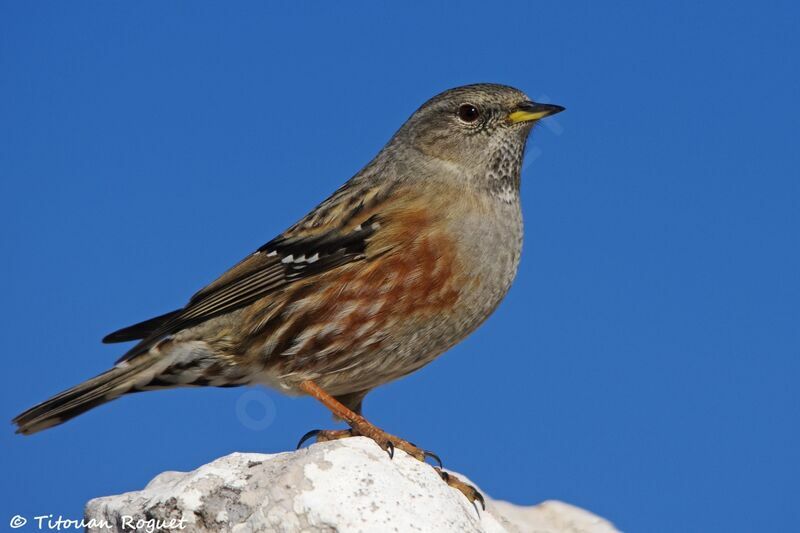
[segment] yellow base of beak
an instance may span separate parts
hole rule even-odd
[[[517,109],[508,115],[507,120],[512,123],[528,122],[535,121],[560,112],[564,110],[564,107],[552,104],[544,104],[532,102],[526,102],[520,105]]]
[[[513,123],[525,122],[538,120],[545,117],[549,115],[550,113],[546,111],[535,112],[519,111],[515,111],[508,115],[508,120]]]

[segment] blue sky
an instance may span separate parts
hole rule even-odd
[[[364,410],[377,424],[439,453],[448,467],[465,472],[490,495],[524,504],[554,498],[590,508],[628,531],[786,531],[798,524],[800,323],[800,159],[798,155],[800,10],[795,3],[595,2],[426,3],[403,7],[364,2],[356,5],[174,2],[4,2],[0,8],[0,227],[4,292],[1,314],[4,370],[2,414],[7,420],[28,406],[107,368],[123,349],[98,343],[113,329],[180,306],[195,290],[293,222],[364,165],[417,106],[440,90],[470,82],[500,82],[568,107],[554,122],[535,131],[523,180],[526,245],[517,281],[502,306],[478,332],[422,371],[370,394]],[[199,389],[132,395],[30,439],[1,431],[3,516],[59,513],[76,519],[90,497],[138,489],[161,470],[189,470],[231,451],[276,452],[290,449],[307,429],[331,426],[329,414],[311,399],[291,399],[272,391]]]

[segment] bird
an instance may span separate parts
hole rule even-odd
[[[523,238],[520,186],[523,157],[529,135],[537,121],[565,110],[563,106],[532,101],[524,92],[506,85],[482,83],[452,88],[433,97],[415,111],[368,164],[295,224],[256,250],[191,297],[186,306],[108,334],[103,343],[136,342],[112,368],[25,411],[13,419],[17,433],[28,435],[57,425],[129,393],[187,386],[230,387],[261,384],[292,395],[307,395],[317,399],[350,428],[345,430],[313,430],[303,437],[323,441],[359,435],[371,439],[391,455],[399,448],[421,461],[432,457],[442,478],[474,502],[483,500],[475,489],[443,470],[438,456],[373,425],[362,415],[363,400],[372,389],[417,371],[470,334],[491,315],[508,291],[519,267]]]

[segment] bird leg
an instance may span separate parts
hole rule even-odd
[[[484,497],[472,486],[462,481],[457,477],[442,470],[441,460],[435,454],[422,449],[403,439],[386,432],[369,422],[361,415],[351,410],[312,381],[307,379],[300,384],[300,389],[318,400],[324,405],[337,417],[341,419],[349,425],[351,429],[343,430],[314,430],[309,432],[301,438],[298,448],[307,440],[313,437],[319,442],[334,440],[356,436],[363,436],[372,440],[393,458],[395,449],[400,449],[416,459],[423,462],[429,457],[435,460],[439,466],[433,468],[447,484],[463,493],[470,502],[480,502],[485,510]]]
[[[357,436],[362,436],[370,438],[392,457],[395,449],[401,449],[413,457],[421,461],[425,460],[426,452],[405,440],[390,434],[373,425],[362,416],[356,413],[337,400],[312,381],[308,380],[301,383],[300,389],[322,402],[337,417],[341,419],[349,425],[351,429],[347,430],[315,430],[305,435],[301,442],[315,436],[319,442]]]

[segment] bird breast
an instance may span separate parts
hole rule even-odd
[[[517,268],[521,242],[521,220],[518,208],[505,203],[463,198],[444,207],[413,201],[396,204],[381,213],[382,226],[368,246],[365,261],[348,265],[291,289],[268,311],[269,316],[251,316],[249,322],[273,325],[249,338],[261,338],[256,347],[271,376],[280,376],[279,381],[317,380],[318,384],[334,395],[369,389],[416,370],[459,341],[488,317],[508,290]],[[486,209],[498,209],[500,213],[488,213]]]

